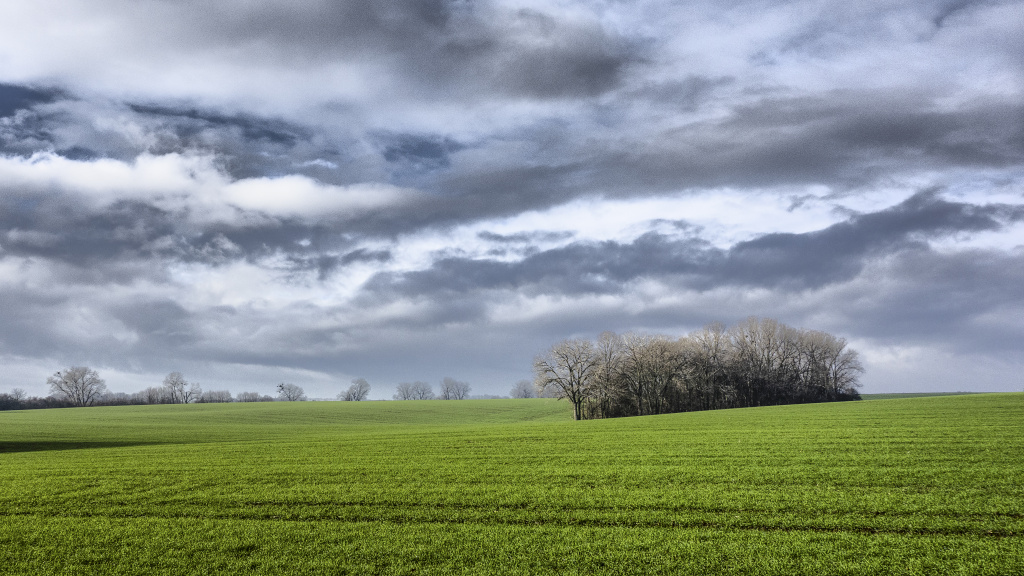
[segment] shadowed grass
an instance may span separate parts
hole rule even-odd
[[[0,453],[25,452],[71,450],[139,446],[157,444],[157,442],[144,442],[138,441],[134,442],[114,441],[17,441],[9,442],[0,440]]]

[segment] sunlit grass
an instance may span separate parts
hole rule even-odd
[[[568,405],[551,400],[431,402],[283,403],[92,408],[0,413],[0,573],[302,573],[478,574],[482,573],[847,574],[1024,574],[1024,394],[994,394],[745,409],[573,423]]]

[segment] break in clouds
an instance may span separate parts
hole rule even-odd
[[[297,382],[312,396],[333,397],[358,375],[374,385],[371,397],[387,398],[401,381],[469,380],[477,393],[502,394],[530,373],[532,357],[566,336],[593,338],[605,330],[682,335],[707,323],[761,316],[846,337],[865,361],[864,392],[932,390],[1019,390],[1024,345],[1024,143],[1024,2],[824,2],[506,1],[182,2],[44,1],[0,7],[0,356],[5,366],[0,392],[17,386],[44,395],[46,376],[68,365],[91,365],[118,391],[139,391],[177,370],[208,387],[269,392],[280,381]]]

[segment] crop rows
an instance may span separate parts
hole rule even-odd
[[[565,405],[546,400],[115,407],[0,413],[0,573],[152,573],[471,573],[1000,574],[1024,574],[1024,394],[1002,394],[759,408],[572,423]]]

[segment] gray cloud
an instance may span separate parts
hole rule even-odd
[[[750,314],[778,315],[786,323],[829,329],[872,346],[972,355],[998,365],[1024,338],[1009,318],[1019,314],[1024,163],[1024,44],[1016,24],[1022,2],[939,0],[908,5],[879,2],[775,5],[717,0],[680,7],[664,1],[533,3],[530,10],[501,1],[306,2],[143,2],[126,12],[120,2],[68,2],[21,22],[0,23],[0,114],[0,357],[93,362],[128,372],[169,370],[180,363],[218,375],[244,364],[257,373],[307,370],[326,380],[364,374],[372,379],[491,378],[501,386],[472,382],[480,392],[500,392],[527,372],[531,354],[561,336],[634,328],[681,332],[712,320],[732,321]],[[66,19],[109,22],[111,38],[67,38],[80,50],[59,52],[22,32],[60,25]],[[748,216],[775,202],[790,207],[785,223]],[[651,200],[662,201],[664,214],[632,213]],[[594,223],[589,218],[611,204],[618,213]]]
[[[27,109],[37,104],[49,102],[53,100],[61,93],[57,90],[36,88],[11,84],[0,83],[0,117],[12,116],[19,110]]]
[[[458,294],[459,299],[480,290],[512,290],[524,293],[580,294],[629,293],[629,283],[642,278],[666,278],[678,286],[702,291],[725,286],[736,286],[797,291],[850,280],[861,272],[867,263],[885,255],[929,250],[927,241],[956,234],[998,230],[1010,223],[1024,220],[1024,207],[1003,205],[978,206],[942,200],[935,191],[924,191],[882,212],[858,215],[822,230],[803,234],[776,233],[741,242],[724,251],[695,236],[679,240],[654,232],[646,233],[630,243],[612,242],[575,242],[563,247],[538,252],[514,262],[458,257],[441,258],[428,269],[413,272],[380,274],[367,284],[367,291],[401,298]]]

